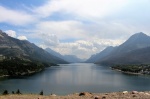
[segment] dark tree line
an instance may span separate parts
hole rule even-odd
[[[140,73],[142,73],[145,74],[143,73],[149,74],[150,72],[150,65],[147,64],[143,65],[145,64],[142,64],[138,65],[120,65],[112,66],[112,69],[116,69],[126,72]]]
[[[22,75],[28,74],[34,71],[36,72],[37,71],[41,70],[45,68],[45,64],[38,62],[28,60],[26,59],[14,58],[12,59],[6,59],[0,62],[0,76],[5,75],[13,76]]]

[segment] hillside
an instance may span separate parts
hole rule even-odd
[[[0,55],[6,56],[17,57],[25,58],[29,58],[33,60],[41,61],[42,62],[47,62],[56,64],[61,63],[68,63],[65,61],[64,60],[52,55],[41,48],[40,48],[34,44],[29,42],[29,41],[24,40],[20,40],[10,37],[5,33],[1,31],[0,32]]]
[[[145,34],[141,32],[139,33],[137,33],[133,35],[125,42],[111,51],[112,52],[107,55],[108,56],[103,57],[103,59],[100,59],[95,62],[97,64],[109,65],[118,64],[138,64],[142,63],[146,64],[150,62],[147,62],[150,60],[148,56],[146,55],[149,55],[150,51],[147,50],[149,50],[150,42],[150,37]]]
[[[93,63],[99,60],[100,60],[111,53],[111,51],[115,49],[114,47],[110,46],[106,48],[102,51],[101,52],[91,56],[91,57],[84,62],[88,63]]]
[[[54,65],[58,64],[69,63],[62,59],[52,55],[41,48],[40,48],[34,44],[29,42],[29,41],[24,40],[20,40],[13,38],[9,36],[5,33],[1,31],[0,32],[0,76],[16,76],[27,75],[43,70],[45,67]]]

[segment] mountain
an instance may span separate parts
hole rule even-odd
[[[107,65],[120,64],[132,64],[147,63],[147,62],[142,59],[146,59],[145,58],[149,59],[146,54],[145,56],[141,55],[143,52],[143,50],[147,50],[150,46],[150,37],[145,34],[141,32],[139,33],[137,33],[133,35],[126,41],[122,44],[111,51],[111,53],[110,53],[106,56],[101,59],[98,60],[94,63],[99,64]],[[150,53],[150,51],[148,52],[146,53]]]
[[[62,55],[59,53],[49,48],[44,49],[51,54],[55,56],[65,60],[66,61],[70,63],[75,63],[82,62],[85,61],[79,58],[74,55]]]
[[[97,61],[102,59],[104,57],[110,54],[110,52],[115,48],[111,46],[110,46],[108,47],[99,53],[96,54],[91,56],[91,57],[84,62],[89,63],[93,63]]]
[[[58,57],[65,60],[64,57],[64,56],[57,52],[49,48],[46,48],[45,50],[54,56]]]
[[[69,62],[72,63],[78,63],[83,62],[83,61],[74,55],[64,55],[64,59]]]
[[[13,38],[9,36],[5,33],[1,31],[0,32],[0,55],[11,57],[15,57],[26,58],[30,60],[38,61],[43,62],[56,64],[65,63],[69,63],[67,62],[62,59],[52,55],[41,48],[40,48],[34,44],[29,42],[30,41],[24,40],[20,40]]]

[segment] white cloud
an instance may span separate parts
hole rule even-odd
[[[22,11],[19,11],[10,9],[0,6],[0,22],[2,22],[15,25],[23,25],[33,22],[35,19],[33,16]]]
[[[5,31],[8,35],[9,36],[15,38],[16,38],[16,32],[12,30],[7,30]]]
[[[40,47],[45,47],[43,48],[49,47],[58,52],[64,55],[77,55],[75,56],[85,59],[83,58],[87,58],[89,57],[93,54],[97,53],[101,51],[108,46],[116,46],[122,43],[124,41],[118,40],[102,39],[98,39],[97,37],[97,39],[90,41],[92,40],[88,41],[90,40],[78,40],[74,42],[66,43],[60,43],[56,46],[50,46],[40,45]]]
[[[128,0],[112,0],[114,1],[110,0],[51,0],[49,1],[45,4],[39,7],[34,9],[34,13],[35,12],[43,16],[42,17],[46,16],[44,17],[50,16],[55,12],[61,12],[59,13],[63,12],[64,13],[73,15],[85,18],[101,18],[116,12],[125,5],[126,5],[127,1]]]
[[[27,37],[25,36],[18,36],[17,39],[22,40],[27,40]]]
[[[75,21],[69,20],[71,21],[49,21],[41,22],[36,26],[37,30],[41,31],[48,34],[54,34],[58,36],[58,38],[64,39],[69,38],[77,38],[79,39],[85,37],[85,36],[84,32],[85,33],[84,29],[82,29],[83,24],[81,23],[83,22]]]
[[[46,46],[55,46],[59,44],[59,40],[55,34],[52,34],[42,33],[38,35],[40,36],[40,39],[44,42],[42,43]]]
[[[16,31],[12,30],[8,30],[4,31],[8,34],[8,36],[19,39],[20,40],[27,40],[27,37],[25,36],[17,36],[17,35]]]

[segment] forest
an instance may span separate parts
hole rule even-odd
[[[119,70],[123,72],[137,73],[142,74],[146,74],[150,75],[150,65],[149,64],[145,64],[135,65],[131,64],[133,65],[116,65],[111,67],[112,69]]]
[[[44,63],[36,61],[32,61],[28,59],[21,58],[15,57],[10,57],[8,58],[9,57],[5,58],[6,59],[0,61],[0,76],[18,76],[29,75],[33,73],[38,72],[42,70],[46,67],[53,65],[55,64]]]

